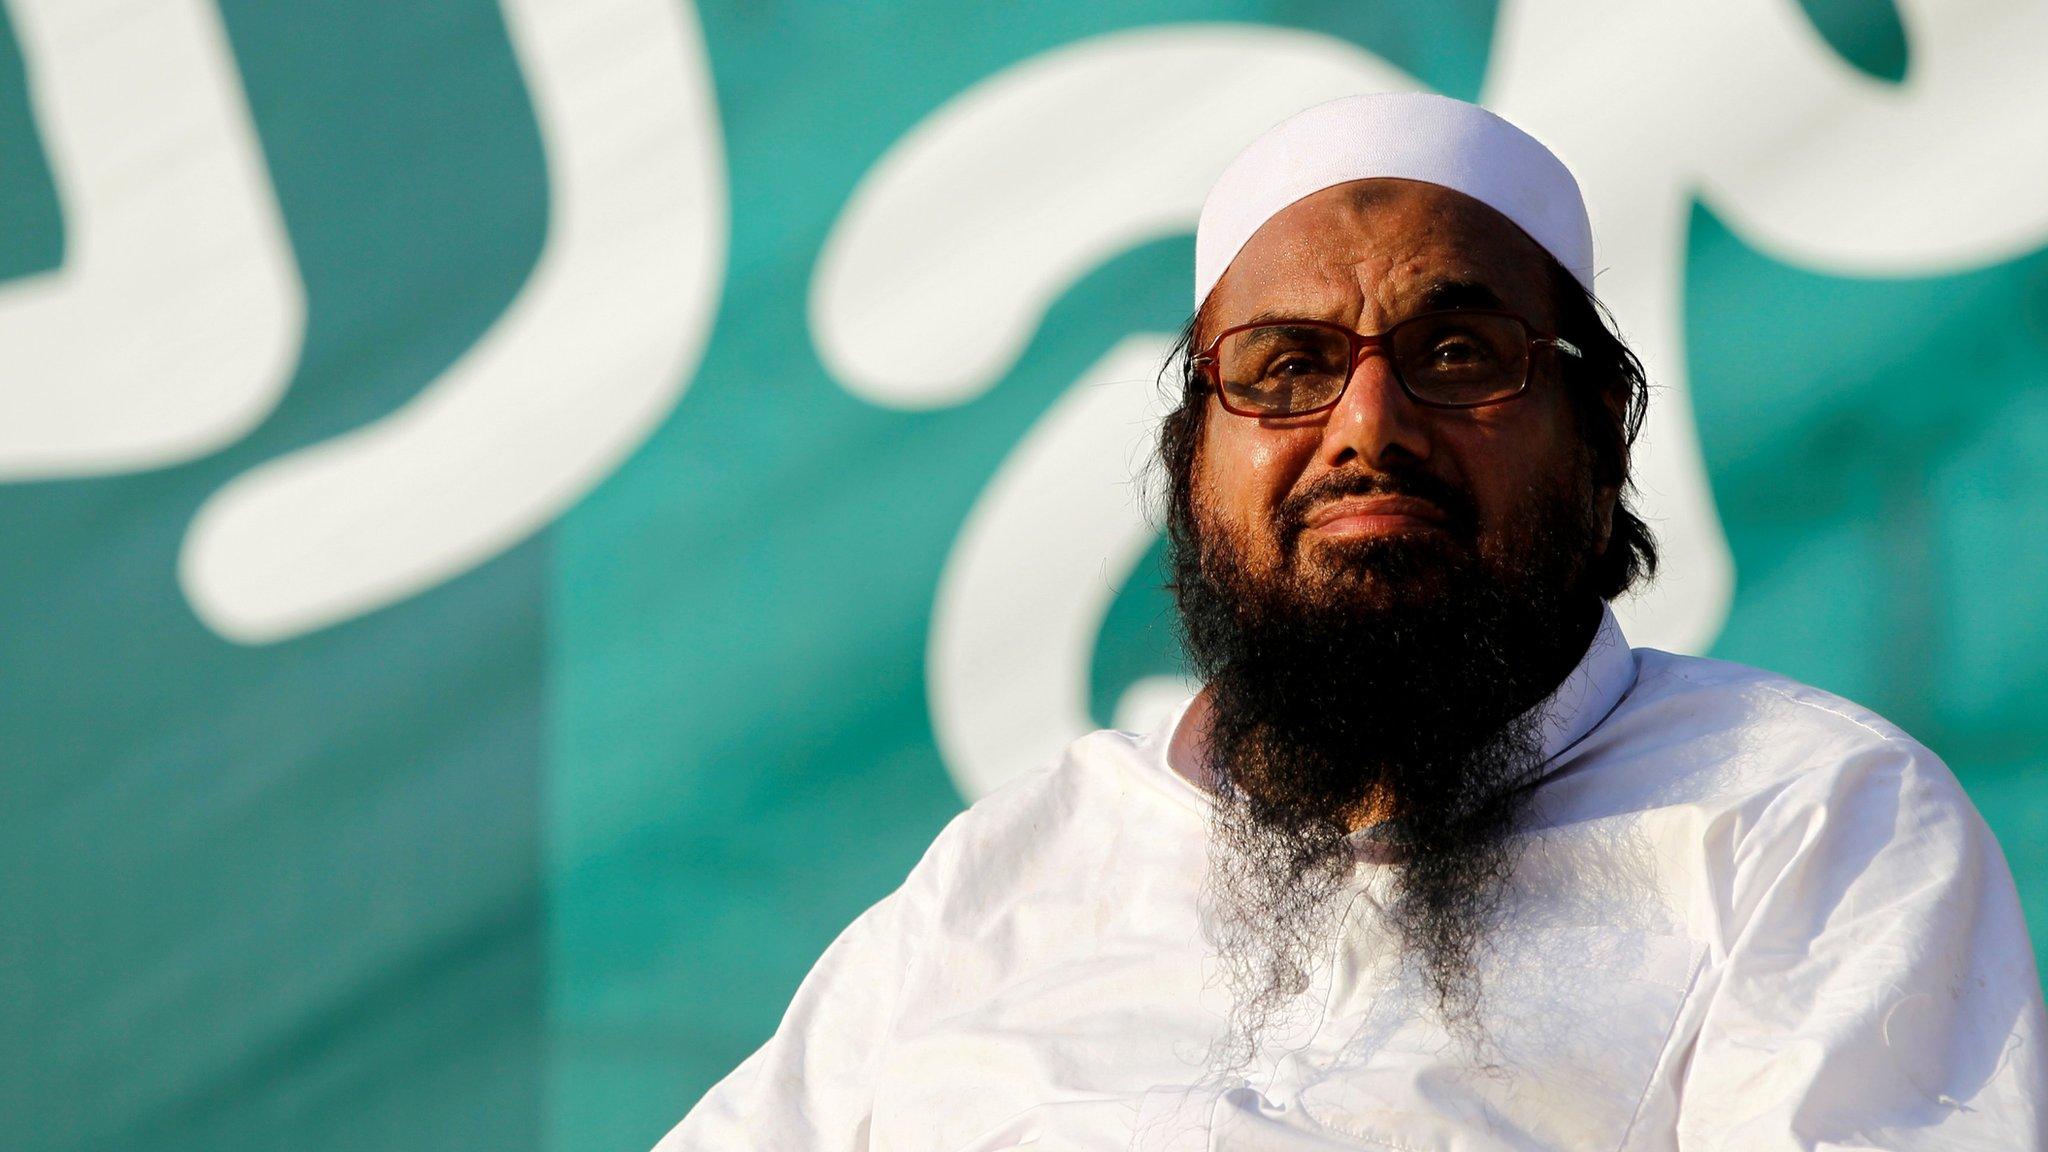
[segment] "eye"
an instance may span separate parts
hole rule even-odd
[[[1481,333],[1461,327],[1437,332],[1422,347],[1420,361],[1412,359],[1407,362],[1423,377],[1443,381],[1467,381],[1493,377],[1504,371],[1505,361],[1500,347]]]
[[[1278,358],[1268,366],[1267,376],[1288,377],[1321,373],[1327,370],[1327,366],[1315,357],[1303,352],[1292,352]]]
[[[1342,373],[1343,352],[1340,338],[1327,337],[1320,333],[1306,333],[1272,348],[1260,370],[1260,375],[1267,380],[1291,381]]]
[[[1463,367],[1491,363],[1494,358],[1490,349],[1468,335],[1458,334],[1439,340],[1430,351],[1431,360],[1437,366],[1449,368]]]

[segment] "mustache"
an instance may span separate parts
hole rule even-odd
[[[1445,528],[1456,536],[1468,539],[1476,532],[1477,513],[1475,500],[1458,486],[1433,475],[1418,471],[1376,472],[1354,471],[1329,474],[1284,498],[1275,511],[1281,542],[1290,550],[1307,525],[1307,519],[1317,507],[1337,499],[1367,496],[1399,496],[1426,501],[1434,506],[1445,516]]]

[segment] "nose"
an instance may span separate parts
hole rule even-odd
[[[1345,391],[1327,418],[1318,452],[1324,467],[1337,468],[1358,461],[1379,471],[1427,460],[1430,450],[1426,413],[1408,397],[1393,373],[1391,362],[1383,347],[1367,347],[1354,364]]]

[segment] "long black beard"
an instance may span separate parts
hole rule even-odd
[[[1395,491],[1426,497],[1452,512],[1447,531],[1325,546],[1313,576],[1298,561],[1277,577],[1254,576],[1237,542],[1214,530],[1173,551],[1175,587],[1188,656],[1207,685],[1211,709],[1204,753],[1218,799],[1212,820],[1209,895],[1222,970],[1236,1001],[1231,1027],[1214,1058],[1223,1068],[1248,1065],[1268,1024],[1304,989],[1337,931],[1354,823],[1371,814],[1377,850],[1395,862],[1387,915],[1453,1031],[1476,1032],[1479,986],[1475,961],[1503,895],[1542,760],[1540,720],[1532,711],[1585,652],[1599,604],[1582,586],[1591,534],[1583,495],[1556,491],[1540,503],[1516,546],[1488,555],[1464,540],[1472,516],[1468,500],[1429,476],[1369,478],[1320,487],[1282,509],[1282,544],[1292,557],[1306,505],[1341,493]]]

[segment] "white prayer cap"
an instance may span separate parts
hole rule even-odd
[[[1543,144],[1500,117],[1473,104],[1428,93],[1382,93],[1339,98],[1299,112],[1265,132],[1234,158],[1212,187],[1201,210],[1196,235],[1195,301],[1198,309],[1235,256],[1265,222],[1292,203],[1325,188],[1355,180],[1394,177],[1441,185],[1476,199],[1513,221],[1590,291],[1593,279],[1592,235],[1584,202],[1573,174]]]

